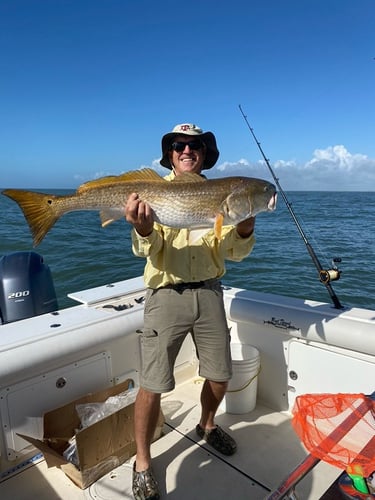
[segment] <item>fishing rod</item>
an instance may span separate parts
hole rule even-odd
[[[303,240],[310,256],[318,272],[320,281],[326,288],[334,305],[335,308],[342,309],[343,307],[333,289],[330,282],[339,279],[341,273],[336,264],[342,261],[339,257],[332,260],[332,269],[324,269],[319,260],[313,248],[309,242],[306,235],[301,226],[291,204],[288,200],[286,195],[281,186],[270,164],[269,160],[266,156],[245,114],[242,109],[241,105],[239,105],[239,109],[252,136],[253,137],[270,172],[292,218]]]

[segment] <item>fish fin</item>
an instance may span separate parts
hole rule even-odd
[[[221,235],[224,217],[223,214],[219,213],[220,214],[217,214],[215,218],[214,229],[215,237],[219,240],[221,239]]]
[[[186,182],[197,183],[206,182],[207,180],[206,178],[201,176],[201,175],[194,173],[187,172],[173,178],[173,179],[170,181],[175,183]]]
[[[101,223],[102,227],[105,227],[117,220],[121,219],[125,216],[124,211],[123,209],[111,208],[107,208],[100,211],[100,215]]]
[[[97,188],[101,186],[105,186],[113,184],[117,184],[121,182],[126,182],[128,183],[136,181],[144,181],[163,182],[167,182],[164,178],[160,176],[157,172],[151,169],[141,169],[141,170],[125,172],[125,173],[115,176],[107,176],[103,177],[93,180],[91,180],[79,186],[76,193],[81,193],[91,189]]]
[[[194,229],[189,231],[188,240],[189,245],[193,245],[195,243],[206,234],[209,230],[210,232],[210,228],[203,228],[201,229]]]
[[[5,189],[2,193],[16,202],[22,210],[31,231],[33,238],[33,246],[35,247],[42,241],[44,237],[64,212],[61,212],[55,202],[62,197],[29,191],[14,189]]]

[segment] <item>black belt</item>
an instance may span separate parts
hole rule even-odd
[[[182,293],[184,290],[191,289],[197,289],[207,287],[211,287],[214,285],[219,283],[219,281],[215,278],[211,279],[209,279],[204,281],[192,282],[185,282],[174,284],[170,284],[160,287],[160,289],[172,289],[178,292],[178,293]]]

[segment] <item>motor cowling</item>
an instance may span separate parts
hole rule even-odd
[[[32,251],[27,251],[23,252],[16,252],[0,257],[0,312],[2,324],[8,323],[35,316],[54,311],[58,309],[58,305],[53,280],[49,266],[45,264],[42,256]]]

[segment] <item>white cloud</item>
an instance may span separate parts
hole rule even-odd
[[[303,164],[299,164],[294,160],[276,160],[271,166],[282,188],[286,190],[323,190],[330,191],[344,190],[371,191],[375,190],[375,159],[371,159],[362,154],[352,154],[342,145],[337,145],[314,151],[312,159]],[[266,178],[272,181],[272,175],[263,161],[252,163],[245,159],[241,159],[236,162],[225,162],[216,166],[210,173],[210,177],[219,177],[237,175]]]
[[[241,159],[236,162],[225,162],[215,167],[213,171],[218,171],[221,177],[225,176],[229,176],[244,175],[250,177],[260,177],[264,174],[265,164],[261,161],[254,163],[249,162],[247,159]]]

